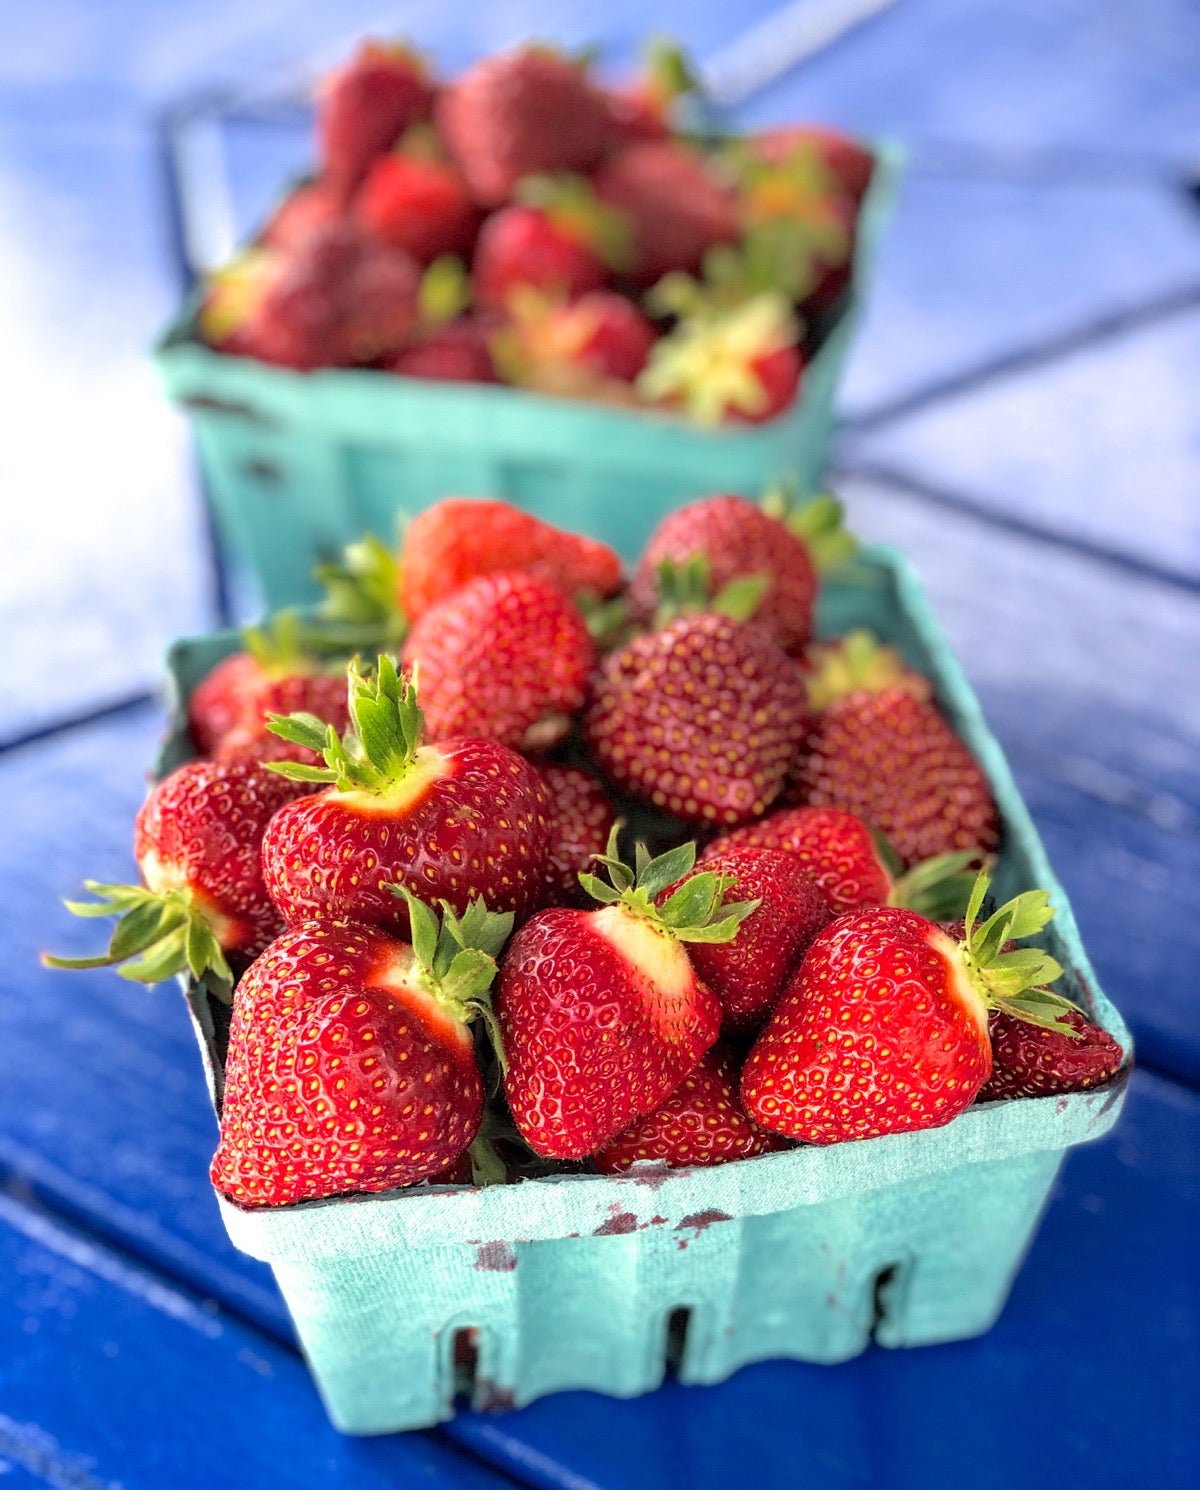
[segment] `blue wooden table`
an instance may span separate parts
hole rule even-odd
[[[840,1368],[756,1365],[718,1389],[676,1387],[627,1404],[578,1393],[498,1416],[464,1414],[439,1431],[360,1443],[327,1427],[269,1275],[227,1243],[205,1175],[215,1131],[183,1006],[169,986],[147,994],[103,973],[68,979],[39,971],[36,950],[91,948],[95,931],[55,908],[82,878],[130,875],[129,831],[162,718],[151,696],[166,641],[212,624],[217,597],[184,428],[160,397],[143,351],[179,296],[179,172],[226,182],[232,223],[249,222],[306,148],[294,111],[270,103],[380,12],[364,1],[264,0],[116,0],[7,15],[0,65],[0,249],[3,253],[4,438],[0,442],[0,809],[5,945],[0,994],[0,1471],[12,1485],[172,1490],[195,1486],[547,1486],[562,1490],[714,1490],[738,1478],[774,1488],[1194,1484],[1200,1464],[1193,1383],[1200,1371],[1200,1019],[1194,987],[1200,959],[1200,410],[1195,397],[1200,359],[1200,15],[1186,2],[901,0],[812,57],[787,66],[804,15],[779,3],[658,5],[651,20],[692,44],[733,117],[757,122],[809,115],[902,140],[911,169],[846,389],[836,477],[858,531],[909,550],[1010,757],[1077,912],[1101,978],[1134,1027],[1141,1064],[1113,1137],[1073,1154],[1004,1317],[985,1340],[903,1354],[876,1349]],[[629,0],[473,7],[420,2],[395,14],[449,66],[524,34],[605,41],[616,64],[629,60],[648,14]]]

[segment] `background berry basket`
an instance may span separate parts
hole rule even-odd
[[[664,512],[704,490],[754,491],[792,470],[805,491],[814,489],[826,462],[836,393],[863,300],[871,261],[886,220],[899,166],[898,150],[882,145],[860,216],[850,289],[844,308],[805,371],[800,396],[785,414],[758,427],[708,430],[671,417],[549,397],[502,386],[444,383],[340,369],[301,373],[215,352],[195,336],[195,299],[165,333],[155,353],[170,394],[192,417],[207,489],[225,549],[250,566],[270,607],[318,598],[311,572],[315,563],[335,560],[345,544],[369,530],[390,541],[398,515],[412,515],[449,493],[504,498],[550,521],[599,532],[627,557],[634,555]]]
[[[1001,1309],[1066,1149],[1112,1127],[1124,1097],[1131,1041],[1120,1017],[1097,987],[1072,916],[1005,761],[903,558],[874,548],[821,594],[820,627],[826,635],[865,625],[901,647],[910,662],[931,676],[950,721],[987,771],[1003,820],[1004,844],[994,883],[998,899],[1037,885],[1048,889],[1058,914],[1039,939],[1065,967],[1064,989],[1122,1044],[1126,1065],[1108,1085],[1071,1095],[982,1104],[940,1129],[818,1148],[803,1147],[709,1169],[562,1176],[485,1189],[432,1187],[253,1212],[220,1202],[232,1241],[273,1268],[331,1415],[343,1431],[369,1433],[427,1426],[452,1413],[466,1355],[474,1354],[472,1397],[478,1407],[521,1405],[549,1392],[580,1387],[626,1397],[656,1388],[671,1363],[685,1382],[717,1382],[750,1361],[779,1357],[831,1363],[859,1353],[872,1339],[888,1347],[961,1339],[987,1330]],[[240,644],[234,632],[177,644],[169,660],[180,702],[214,662]],[[220,1093],[220,1023],[202,988],[188,992],[216,1102]],[[158,766],[169,770],[189,753],[181,709]]]

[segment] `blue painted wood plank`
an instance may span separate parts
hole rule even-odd
[[[756,97],[750,116],[764,121],[784,117],[798,109],[871,132],[892,133],[917,143],[948,141],[980,147],[999,161],[1021,162],[1052,154],[1068,167],[1094,165],[1097,159],[1136,168],[1192,170],[1200,147],[1200,98],[1194,85],[1200,62],[1200,17],[1188,0],[1145,0],[1133,7],[1121,0],[1019,0],[977,0],[967,7],[954,0],[904,0]]]
[[[368,1441],[346,1440],[329,1427],[301,1358],[226,1315],[218,1306],[185,1293],[28,1205],[0,1195],[0,1470],[5,1484],[50,1486],[57,1490],[171,1490],[231,1485],[296,1490],[319,1486],[379,1490],[421,1485],[433,1490],[496,1490],[507,1482],[436,1438],[419,1434]]]
[[[1194,310],[1129,331],[1053,363],[1006,377],[986,387],[947,398],[917,414],[847,438],[841,454],[846,463],[902,472],[934,487],[958,493],[978,506],[1050,528],[1070,539],[1106,546],[1200,582],[1200,531],[1196,495],[1200,471],[1200,415],[1191,391],[1200,377],[1200,311]]]
[[[1200,1450],[1200,1430],[1190,1406],[1191,1383],[1200,1367],[1200,1307],[1194,1241],[1200,1221],[1200,1097],[1138,1072],[1115,1135],[1069,1156],[1060,1186],[1004,1315],[990,1334],[975,1341],[905,1352],[877,1349],[836,1368],[775,1362],[747,1368],[719,1388],[668,1386],[653,1396],[622,1404],[585,1393],[549,1398],[511,1416],[461,1418],[450,1430],[453,1436],[546,1490],[596,1484],[610,1490],[712,1490],[751,1476],[763,1490],[819,1485],[824,1490],[887,1486],[889,1490],[923,1490],[968,1480],[980,1490],[1048,1490],[1065,1484],[1191,1486]]]

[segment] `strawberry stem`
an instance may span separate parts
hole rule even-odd
[[[917,864],[904,874],[885,860],[892,883],[887,904],[912,910],[932,921],[955,921],[964,916],[977,875],[971,867],[989,859],[982,849],[971,849],[939,855]],[[873,832],[878,848],[887,842],[879,834]],[[890,860],[897,862],[889,845]]]
[[[814,711],[824,710],[837,699],[855,692],[878,692],[899,686],[919,700],[929,700],[934,691],[928,678],[908,667],[898,649],[885,645],[869,631],[858,627],[836,642],[815,644],[809,651],[811,670],[807,678],[809,701]]]
[[[661,629],[679,616],[704,612],[721,614],[739,621],[749,621],[756,612],[771,582],[769,574],[742,575],[731,580],[714,593],[711,564],[705,553],[695,552],[681,563],[666,558],[660,563],[657,576],[659,600],[654,619],[655,629]]]
[[[207,985],[222,1002],[232,1002],[233,975],[215,930],[186,887],[158,893],[139,886],[105,884],[89,880],[84,885],[97,899],[83,902],[65,901],[66,908],[80,917],[119,917],[106,954],[83,958],[66,958],[47,953],[41,955],[42,966],[66,970],[79,970],[120,965],[119,976],[151,985],[185,972]]]
[[[360,541],[346,545],[340,562],[315,567],[314,576],[327,592],[318,612],[320,624],[314,629],[317,640],[350,654],[362,650],[394,652],[405,638],[408,624],[398,600],[399,564],[395,553],[375,535],[367,533]]]
[[[622,824],[618,821],[612,828],[604,855],[593,856],[607,869],[610,884],[592,874],[579,873],[579,881],[586,892],[603,905],[620,904],[653,923],[661,931],[680,941],[716,943],[732,942],[744,920],[757,908],[761,901],[727,902],[724,898],[734,879],[708,871],[693,875],[697,845],[690,841],[652,859],[644,843],[637,843],[633,870],[618,855],[618,839]],[[679,886],[660,904],[661,897],[673,884]]]

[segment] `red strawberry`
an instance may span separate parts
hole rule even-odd
[[[678,45],[657,37],[649,42],[640,74],[635,80],[622,86],[608,88],[604,92],[614,138],[623,144],[635,140],[666,140],[671,134],[670,113],[678,98],[698,90],[699,82],[685,54]]]
[[[590,591],[605,597],[615,592],[621,584],[621,562],[613,550],[589,538],[566,532],[501,501],[450,497],[416,515],[406,534],[400,584],[401,602],[407,615],[415,620],[436,601],[479,575],[495,571],[519,569],[551,581],[570,594]]]
[[[580,903],[582,892],[578,875],[591,867],[592,860],[604,853],[616,816],[616,810],[600,782],[584,770],[556,765],[543,765],[538,770],[547,792],[550,829],[545,903],[549,905],[574,905]]]
[[[408,252],[416,261],[426,265],[442,255],[469,255],[482,215],[472,200],[460,173],[449,163],[412,154],[391,153],[376,159],[355,198],[354,215],[368,230],[387,243]]]
[[[633,228],[634,254],[630,272],[639,284],[650,285],[672,270],[697,271],[707,250],[718,244],[735,242],[739,234],[734,198],[699,154],[675,140],[647,140],[630,143],[601,168],[594,181],[599,200],[626,214]]]
[[[637,386],[640,394],[649,401],[679,407],[698,423],[710,425],[725,421],[757,423],[776,417],[795,400],[805,363],[798,345],[799,330],[788,304],[779,295],[763,293],[729,311],[683,316],[672,331],[658,341]]]
[[[416,338],[384,364],[385,370],[395,375],[443,381],[490,383],[498,382],[490,346],[490,339],[487,327],[475,320],[463,319],[417,333]]]
[[[505,1092],[517,1129],[536,1153],[557,1158],[583,1158],[655,1108],[682,1082],[716,1038],[720,1020],[720,1004],[695,974],[684,945],[691,940],[729,940],[754,905],[723,905],[718,876],[697,876],[657,909],[654,901],[693,866],[695,848],[690,844],[653,860],[640,852],[638,877],[615,858],[615,829],[605,859],[614,887],[585,875],[584,886],[603,903],[601,910],[550,909],[539,912],[515,936],[503,961],[496,1005],[507,1061]]]
[[[697,944],[689,950],[694,969],[722,1002],[724,1029],[739,1035],[759,1028],[779,1000],[786,979],[799,964],[813,938],[832,918],[831,907],[817,884],[790,853],[766,848],[716,846],[703,855],[695,873],[717,873],[726,884],[727,892],[739,899],[760,902],[735,940],[722,944]]]
[[[999,843],[999,822],[987,778],[965,745],[955,735],[932,701],[914,696],[907,677],[880,687],[863,675],[834,680],[820,668],[811,677],[812,698],[822,706],[809,735],[808,752],[799,765],[794,796],[798,801],[817,806],[835,806],[852,813],[882,831],[906,867],[957,850],[993,851]],[[874,647],[872,639],[857,644],[864,654]]]
[[[713,1046],[687,1078],[660,1107],[609,1142],[594,1156],[593,1163],[602,1174],[623,1172],[640,1162],[650,1162],[670,1168],[710,1166],[751,1157],[790,1146],[778,1136],[756,1126],[743,1112],[738,1092],[738,1072],[732,1052],[720,1044]]]
[[[443,140],[463,172],[478,202],[493,207],[507,200],[518,180],[527,175],[556,171],[587,171],[599,161],[609,142],[610,128],[603,100],[590,83],[582,67],[545,48],[528,46],[481,60],[439,94],[435,119]]]
[[[703,861],[730,850],[754,847],[781,850],[795,856],[819,886],[836,913],[873,905],[903,906],[939,921],[962,915],[974,876],[964,871],[983,854],[968,851],[939,856],[902,875],[865,823],[850,813],[835,808],[801,807],[784,809],[714,840],[701,857]]]
[[[232,332],[237,352],[296,370],[369,362],[401,345],[415,324],[420,273],[417,264],[405,253],[376,240],[346,219],[313,230],[288,253],[279,255],[244,320]]]
[[[610,291],[594,291],[567,305],[539,298],[514,305],[512,319],[503,336],[501,365],[508,381],[548,391],[600,397],[608,383],[632,383],[642,371],[658,334],[656,328],[627,297]]]
[[[705,560],[712,591],[717,592],[735,581],[762,575],[768,582],[751,616],[754,626],[768,630],[781,647],[790,652],[800,651],[810,639],[818,580],[818,557],[823,553],[805,529],[806,514],[820,508],[821,542],[828,550],[832,533],[840,520],[840,506],[830,520],[827,499],[818,498],[812,504],[787,513],[785,521],[767,514],[760,506],[740,496],[716,495],[680,507],[664,518],[649,539],[629,584],[632,614],[647,621],[658,605],[660,569],[665,560],[680,567],[698,554]]]
[[[101,967],[123,962],[122,977],[154,983],[188,970],[195,978],[207,977],[214,991],[228,998],[233,979],[226,954],[253,957],[282,929],[282,921],[265,888],[261,862],[261,844],[265,829],[276,812],[312,788],[279,777],[251,762],[188,762],[153,787],[135,820],[134,851],[143,887],[86,882],[96,901],[67,904],[79,916],[121,916],[106,956],[73,960],[43,957],[48,966],[74,968]]]
[[[263,665],[251,651],[241,651],[223,658],[197,685],[187,700],[187,719],[189,733],[198,753],[203,756],[212,756],[221,741],[240,721],[252,706],[252,700],[267,679]]]
[[[513,204],[490,216],[480,233],[473,264],[474,303],[485,309],[504,312],[516,290],[527,287],[572,298],[602,287],[610,274],[602,258],[577,236],[555,224],[549,216],[531,207]]]
[[[468,1021],[479,1013],[491,1015],[485,994],[495,972],[494,958],[511,926],[511,916],[490,916],[477,901],[460,922],[448,912],[441,928],[428,908],[412,901],[413,947],[370,927],[310,921],[286,931],[268,947],[239,984],[231,1023],[219,1146],[212,1164],[212,1183],[235,1203],[251,1206],[283,1205],[349,1192],[377,1192],[441,1177],[463,1154],[479,1129],[484,1095]]]
[[[260,245],[278,250],[288,250],[294,247],[312,231],[340,218],[345,210],[341,193],[328,182],[316,180],[296,187],[278,205],[259,236]]]
[[[364,679],[354,663],[350,668],[352,728],[342,740],[305,714],[272,721],[281,737],[324,753],[325,768],[279,762],[269,767],[295,779],[334,783],[328,789],[289,806],[274,817],[263,840],[263,870],[269,893],[290,925],[311,918],[348,919],[405,932],[409,913],[394,889],[396,884],[445,901],[461,916],[472,897],[485,895],[494,908],[523,918],[541,897],[548,833],[544,790],[531,767],[519,756],[491,740],[463,739],[436,746],[421,744],[423,721],[414,686],[398,677],[392,660],[381,655],[375,679]]]
[[[768,165],[782,165],[795,156],[798,150],[815,151],[841,190],[857,205],[865,194],[873,173],[874,159],[869,151],[853,139],[831,128],[817,125],[775,127],[751,137],[751,148],[755,156]]]
[[[419,679],[427,732],[433,741],[462,735],[498,741],[518,750],[545,748],[566,734],[571,716],[580,710],[597,651],[582,616],[562,590],[547,580],[519,571],[499,571],[474,578],[423,612],[409,633],[403,653],[405,663]]]
[[[327,177],[346,197],[358,185],[374,158],[386,151],[414,123],[426,117],[433,97],[433,87],[423,62],[408,47],[366,40],[351,60],[326,80],[318,108],[317,128],[320,157]]]
[[[805,736],[809,718],[802,674],[794,663],[763,633],[721,614],[683,615],[659,631],[642,635],[604,657],[583,726],[592,752],[611,778],[638,797],[686,821],[731,826],[762,815],[781,790],[790,765]]]
[[[1037,1097],[1091,1088],[1107,1081],[1120,1069],[1124,1055],[1118,1042],[1101,1027],[1088,1021],[1080,1010],[1068,1010],[1061,1018],[1076,1034],[1034,1026],[1001,1010],[994,1010],[989,1017],[989,1033],[993,1059],[991,1075],[977,1095],[980,1102],[1019,1097]]]
[[[962,942],[955,942],[933,923],[909,910],[881,906],[844,914],[819,933],[745,1064],[740,1088],[746,1112],[760,1125],[794,1139],[819,1144],[936,1127],[949,1122],[969,1105],[988,1078],[992,1062],[988,1033],[988,1009],[1001,1008],[1019,1018],[1051,1028],[1072,1006],[1040,987],[1062,971],[1048,955],[1030,949],[1002,952],[1005,941],[1033,935],[1052,918],[1045,891],[1033,891],[1013,899],[979,927],[974,924],[988,884],[982,873],[973,891]]]
[[[348,726],[350,717],[345,676],[311,673],[292,675],[276,679],[268,677],[249,695],[244,715],[222,738],[214,753],[216,758],[224,760],[247,759],[263,762],[291,760],[320,765],[320,754],[282,739],[269,730],[268,721],[272,716],[303,712],[334,728],[340,734]]]

